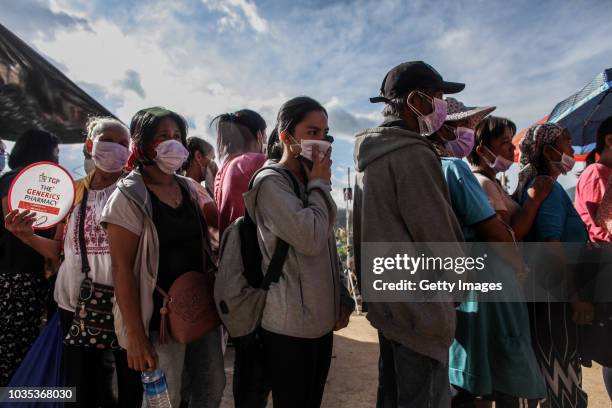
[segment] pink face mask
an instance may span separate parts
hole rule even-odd
[[[442,99],[429,97],[429,96],[419,91],[412,91],[417,93],[426,99],[430,100],[432,104],[432,112],[426,115],[424,115],[408,102],[407,103],[408,107],[417,115],[417,119],[419,126],[419,131],[422,136],[430,136],[441,128],[447,116],[447,102]],[[411,99],[412,92],[408,97],[407,102]]]
[[[124,169],[127,162],[129,154],[129,149],[126,147],[117,143],[96,140],[93,142],[92,155],[92,159],[96,167],[107,173],[117,173]]]
[[[495,156],[495,161],[491,162],[486,159],[488,164],[496,173],[500,172],[504,172],[508,170],[514,162],[505,158],[500,155],[495,155],[488,147],[484,146],[484,147],[491,155]]]
[[[474,145],[474,130],[469,128],[461,127],[457,127],[455,130],[456,139],[446,142],[448,146],[453,153],[454,157],[461,158],[468,156],[472,150]]]

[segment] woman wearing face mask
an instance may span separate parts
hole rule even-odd
[[[8,196],[11,184],[20,171],[29,165],[41,161],[58,162],[59,158],[58,140],[56,136],[43,130],[28,130],[21,135],[13,147],[8,163],[12,170],[5,173],[0,178],[0,197],[2,204],[2,215],[0,225],[0,308],[2,315],[0,322],[0,387],[6,386],[38,335],[45,307],[49,286],[45,276],[45,257],[34,249],[40,240],[53,239],[54,229],[32,232],[33,216],[29,211],[8,211]]]
[[[577,348],[578,336],[578,324],[591,324],[593,319],[593,304],[578,300],[570,303],[549,303],[543,302],[530,304],[530,315],[533,339],[533,347],[547,383],[547,401],[550,407],[587,407],[587,396],[581,385],[581,366]],[[520,161],[519,184],[515,194],[520,203],[525,203],[529,197],[528,188],[534,184],[536,176],[545,175],[556,179],[572,170],[574,162],[571,138],[567,131],[553,122],[531,126],[520,144]],[[564,261],[565,257],[562,245],[554,243],[567,242],[585,243],[588,238],[585,226],[573,206],[569,197],[561,185],[555,180],[552,191],[541,204],[529,235],[530,240],[552,243],[548,247],[553,247],[555,259],[559,261],[559,272],[567,275],[568,271]],[[564,377],[565,381],[558,380]]]
[[[469,301],[461,304],[457,309],[457,327],[454,341],[449,352],[449,379],[458,394],[453,399],[453,407],[473,407],[479,399],[495,402],[498,407],[536,406],[539,398],[545,395],[543,380],[537,369],[537,362],[531,349],[527,309],[520,303],[498,303]],[[483,108],[469,107],[452,98],[447,98],[449,114],[443,128],[430,138],[441,157],[443,172],[447,181],[454,211],[461,224],[466,241],[483,242],[513,242],[513,235],[511,230],[497,215],[469,166],[461,159],[471,152],[474,144],[474,129],[494,107]],[[517,248],[511,245],[492,246],[487,264],[485,281],[503,282],[504,290],[503,295],[515,301],[519,288],[517,279],[524,271]]]
[[[538,210],[542,202],[548,195],[552,188],[554,180],[547,176],[537,176],[532,186],[528,191],[529,197],[522,207],[511,197],[496,179],[498,173],[507,171],[513,163],[515,148],[512,139],[516,131],[515,124],[509,119],[489,116],[478,124],[475,131],[475,145],[468,157],[470,163],[478,181],[487,195],[490,203],[496,211],[498,216],[508,225],[512,228],[516,240],[521,241],[531,229]]]
[[[245,195],[245,206],[257,224],[259,245],[262,250],[264,266],[269,263],[278,239],[284,240],[290,247],[284,263],[280,280],[270,286],[263,314],[261,334],[267,377],[270,383],[275,407],[320,407],[331,358],[332,346],[332,332],[346,326],[354,305],[340,280],[339,263],[334,236],[335,204],[330,194],[331,178],[331,143],[327,140],[328,124],[327,112],[319,103],[309,97],[298,97],[287,102],[280,108],[276,129],[279,136],[274,145],[282,145],[283,155],[276,167],[290,173],[284,175],[272,170],[264,170],[255,177],[253,188]],[[300,198],[295,195],[292,179],[300,186]]]
[[[216,126],[217,134],[217,150],[221,167],[215,178],[215,199],[219,212],[219,232],[221,237],[227,226],[239,217],[244,215],[244,203],[242,195],[247,191],[249,181],[255,171],[262,167],[266,160],[264,149],[266,141],[266,122],[258,113],[248,109],[244,109],[233,113],[228,113],[217,116],[210,124]]]
[[[189,155],[184,165],[184,175],[193,181],[193,188],[197,191],[199,203],[209,229],[209,234],[213,251],[216,253],[218,249],[219,238],[218,229],[218,211],[212,192],[204,184],[211,173],[211,168],[215,158],[213,146],[200,137],[189,137],[187,140],[187,147]]]
[[[176,342],[169,336],[163,336],[166,322],[162,319],[163,295],[180,276],[189,271],[207,273],[212,264],[205,223],[198,204],[197,195],[188,179],[176,174],[190,155],[186,146],[187,124],[181,116],[164,108],[154,107],[138,111],[131,121],[132,154],[136,168],[118,183],[117,188],[104,209],[101,221],[108,233],[117,306],[115,310],[115,326],[119,344],[126,349],[129,367],[140,372],[161,368],[165,373],[172,405],[178,407],[181,399],[181,379],[184,368],[188,373],[191,388],[190,407],[209,406],[209,391],[203,367],[207,364],[206,342],[201,339],[185,345]]]
[[[90,269],[87,276],[97,284],[112,286],[111,258],[106,233],[100,226],[101,213],[108,199],[116,187],[116,182],[121,176],[129,154],[129,131],[121,122],[112,118],[92,118],[87,125],[87,136],[85,147],[92,158],[95,165],[94,170],[85,178],[75,182],[76,196],[75,205],[67,221],[66,228],[60,228],[55,240],[38,238],[37,242],[31,241],[33,230],[25,225],[26,219],[22,220],[22,225],[13,224],[13,228],[23,231],[23,239],[44,256],[59,263],[61,241],[63,241],[63,251],[64,259],[60,266],[55,286],[54,296],[60,311],[64,335],[68,334],[79,302],[79,290],[84,277],[82,270],[81,245],[79,241],[79,229],[83,217],[84,243]],[[64,345],[63,363],[66,386],[76,387],[78,398],[77,405],[84,407],[96,406],[112,402],[112,374],[100,369],[91,372],[91,367],[103,367],[106,350],[78,344],[73,341]],[[128,368],[125,350],[114,350],[115,365],[118,379],[119,403],[120,407],[140,407],[142,394],[139,373]],[[86,205],[82,214],[81,203],[85,199]]]

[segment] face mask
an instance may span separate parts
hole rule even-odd
[[[419,131],[422,136],[429,136],[439,130],[443,125],[447,115],[447,102],[442,99],[429,97],[429,96],[417,91],[423,97],[431,101],[433,110],[428,115],[424,115],[408,102],[407,103],[408,107],[417,115],[417,119],[419,126]],[[410,100],[410,94],[407,99]]]
[[[93,142],[92,155],[92,159],[96,167],[105,172],[110,173],[118,173],[125,167],[129,154],[129,149],[126,147],[117,143],[97,140]]]
[[[496,157],[493,163],[489,162],[487,158],[487,164],[496,172],[504,172],[508,170],[512,165],[514,162],[503,157],[499,155],[494,155],[492,151],[487,147],[483,147],[492,155]]]
[[[456,139],[446,142],[447,145],[453,153],[454,157],[461,158],[465,157],[470,154],[473,148],[474,144],[474,130],[467,128],[463,127],[459,127],[455,129]]]
[[[567,155],[566,153],[562,153],[553,147],[553,150],[562,155],[561,160],[562,161],[551,161],[559,170],[563,174],[570,172],[573,168],[575,164],[575,160],[573,156]]]
[[[166,140],[158,145],[155,150],[156,150],[157,155],[153,161],[157,164],[158,168],[163,172],[167,174],[173,174],[177,172],[187,159],[189,154],[188,150],[182,145],[182,143],[176,140]]]
[[[0,172],[3,171],[6,165],[6,153],[2,152],[1,154],[0,152]]]
[[[323,140],[302,140],[300,146],[301,144],[301,151],[300,155],[308,160],[313,161],[313,157],[312,156],[313,152],[313,148],[315,145],[318,146],[319,152],[319,159],[323,158],[328,151],[331,147],[331,142]]]

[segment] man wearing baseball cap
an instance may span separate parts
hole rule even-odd
[[[370,99],[372,103],[384,102],[384,122],[378,127],[365,130],[356,136],[354,155],[358,173],[354,206],[354,234],[356,267],[360,277],[361,242],[457,242],[456,255],[463,256],[460,245],[463,235],[450,201],[448,188],[441,170],[440,161],[428,138],[442,126],[446,117],[446,104],[442,95],[460,92],[465,84],[445,81],[433,67],[420,61],[402,63],[390,70],[384,78],[379,96]],[[455,309],[449,297],[442,297],[440,301],[427,303],[406,302],[368,303],[368,319],[378,331],[380,344],[378,401],[377,408],[414,407],[450,407],[450,387],[448,377],[448,350],[453,340],[455,328]],[[364,275],[372,272],[364,268]]]

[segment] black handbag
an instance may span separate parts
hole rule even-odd
[[[89,277],[90,267],[87,257],[87,249],[85,243],[84,227],[88,194],[89,189],[85,188],[80,206],[80,216],[78,230],[78,238],[82,265],[81,270],[85,277],[80,285],[79,298],[71,326],[64,340],[64,344],[73,346],[92,347],[99,349],[107,349],[116,350],[120,348],[116,337],[112,310],[115,300],[113,286],[96,283]]]

